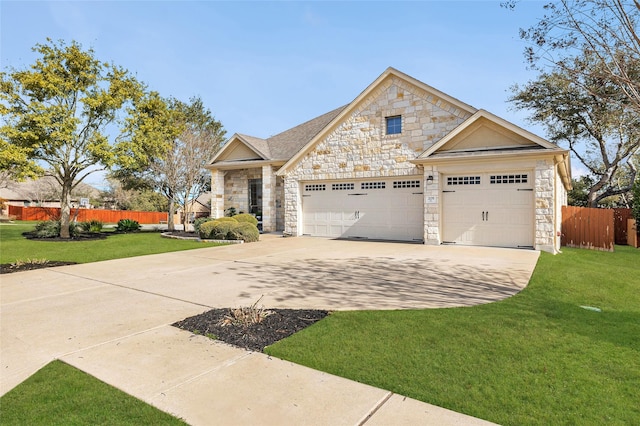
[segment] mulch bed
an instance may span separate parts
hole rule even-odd
[[[22,235],[27,239],[31,240],[40,241],[63,242],[86,241],[106,239],[108,236],[114,234],[112,233],[103,232],[99,233],[88,233],[83,232],[78,234],[73,237],[68,239],[64,239],[59,237],[43,238],[37,237],[34,232],[24,232]]]
[[[77,264],[76,262],[51,261],[42,264],[32,263],[27,263],[19,265],[9,264],[0,264],[0,274],[5,274],[23,271],[27,271],[51,267],[62,266]]]
[[[241,325],[227,324],[223,325],[230,314],[231,309],[215,309],[187,318],[171,325],[196,334],[205,335],[235,346],[249,350],[262,352],[264,348],[301,330],[326,317],[329,313],[324,310],[269,309],[273,313],[265,317],[261,323],[245,327]]]

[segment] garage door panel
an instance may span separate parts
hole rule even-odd
[[[534,237],[533,226],[533,192],[530,172],[510,172],[508,173],[494,173],[472,174],[465,176],[447,176],[443,181],[442,206],[443,218],[443,241],[461,244],[515,247],[522,246],[532,246]]]
[[[303,233],[316,236],[403,240],[423,240],[423,198],[421,177],[399,178],[392,178],[381,180],[342,181],[308,184],[302,184]],[[324,221],[334,224],[329,228],[320,226]],[[317,213],[324,213],[330,215],[328,219]],[[325,190],[316,190],[323,184]],[[307,187],[314,191],[306,191]]]

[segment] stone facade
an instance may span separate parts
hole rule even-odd
[[[424,166],[424,200],[425,204],[424,215],[424,240],[425,244],[434,245],[440,244],[440,192],[439,188],[440,182],[440,176],[435,166]]]
[[[285,233],[299,236],[298,222],[300,205],[299,181],[366,178],[422,175],[423,171],[410,162],[468,118],[470,114],[427,92],[397,77],[391,77],[383,82],[355,107],[350,115],[321,141],[285,175]],[[403,129],[400,134],[386,135],[386,117],[401,116]]]
[[[251,169],[231,170],[226,172],[224,180],[225,189],[224,190],[225,197],[224,202],[224,209],[225,211],[231,207],[235,208],[237,213],[243,212],[248,213],[250,209],[249,202],[249,180],[256,179],[262,179],[262,168],[253,168]]]
[[[541,250],[554,252],[555,248],[554,243],[556,230],[554,228],[555,200],[554,194],[555,178],[555,166],[551,161],[545,160],[540,160],[536,162],[535,175],[535,220],[535,248]]]

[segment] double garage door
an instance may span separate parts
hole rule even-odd
[[[340,238],[360,238],[411,241],[422,241],[424,233],[424,199],[423,177],[417,176],[399,179],[310,182],[302,183],[302,220],[303,234],[317,236]],[[441,205],[441,239],[443,243],[505,247],[532,247],[534,243],[534,190],[532,173],[526,171],[499,173],[468,173],[442,176],[439,201]]]
[[[445,175],[442,182],[442,239],[444,243],[506,247],[532,247],[534,243],[534,190],[532,172],[510,173],[488,173]]]
[[[423,211],[424,197],[421,176],[411,177],[385,179],[314,182],[302,183],[302,192],[303,234],[317,236],[340,238],[360,238],[409,241],[423,241]]]

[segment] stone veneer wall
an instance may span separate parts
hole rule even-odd
[[[242,211],[246,213],[249,212],[249,188],[248,181],[251,179],[262,179],[262,168],[253,168],[251,169],[233,170],[227,171],[225,176],[224,201],[224,208],[225,212],[229,207],[234,207],[238,213]]]
[[[555,166],[551,160],[539,160],[536,162],[535,175],[535,249],[555,253],[556,251],[554,243],[555,239],[554,218],[555,201],[554,196],[555,174]]]
[[[440,177],[436,166],[424,166],[424,178],[423,180],[425,209],[424,210],[424,240],[425,244],[436,245],[440,244],[440,228],[439,224],[440,220],[440,196],[439,185]],[[433,182],[428,182],[428,176],[433,176]]]
[[[422,170],[409,162],[468,118],[470,114],[423,90],[395,77],[390,77],[382,83],[366,98],[357,105],[350,115],[321,141],[292,169],[286,173],[284,185],[285,209],[285,233],[299,236],[298,217],[300,204],[299,181],[349,179],[377,177],[422,175]],[[402,115],[402,134],[386,135],[386,117]]]
[[[285,215],[284,202],[284,180],[281,176],[277,176],[276,181],[276,231],[284,231],[284,219]]]

